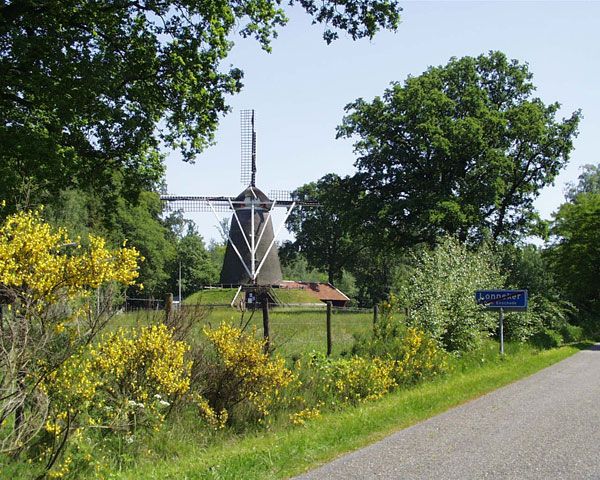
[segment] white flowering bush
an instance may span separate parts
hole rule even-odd
[[[407,308],[407,324],[422,329],[438,342],[445,349],[451,351],[465,351],[475,347],[483,335],[490,335],[496,328],[497,319],[495,315],[484,312],[475,302],[475,290],[500,288],[506,283],[494,259],[494,255],[490,249],[485,247],[473,252],[453,238],[445,237],[434,250],[422,251],[415,259],[416,265],[407,281],[399,289],[399,303]]]

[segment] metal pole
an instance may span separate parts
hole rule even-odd
[[[499,317],[500,337],[500,354],[504,356],[504,335],[503,331],[504,313],[503,308],[500,308]]]
[[[241,263],[249,277],[251,278],[252,276],[242,256],[236,246],[231,237],[231,231],[228,234],[228,241],[231,245],[240,260]],[[208,202],[209,205],[218,222],[219,218],[211,202]],[[243,231],[240,226],[241,233],[248,246],[248,242]],[[238,225],[240,225],[239,220],[237,217],[235,210],[234,209],[233,214],[238,222]],[[233,206],[233,205],[230,200],[230,205],[233,210]]]
[[[255,257],[256,253],[255,246],[255,217],[254,219],[255,209],[254,200],[251,200],[251,259],[251,265],[252,281],[254,282],[256,279],[256,270]]]
[[[232,301],[231,300],[230,306],[233,307],[237,298],[240,293],[241,289],[242,291],[242,287],[241,284],[238,288],[236,293]]]
[[[243,228],[233,204],[229,198],[228,200],[229,204],[232,211],[233,211],[233,215],[236,220],[237,223],[240,230],[240,232],[250,252],[252,250],[249,243],[246,235]],[[234,243],[231,240],[231,236],[229,236],[229,239],[232,244]],[[212,209],[212,204],[211,207]]]
[[[254,110],[252,110],[252,120],[251,118],[252,126],[252,165],[251,186],[253,187],[255,186],[256,168],[256,137],[254,117]]]
[[[326,322],[327,340],[327,356],[330,356],[332,351],[332,342],[331,325],[332,303],[331,301],[328,301],[327,304]]]
[[[269,214],[266,221],[263,223],[263,227],[261,232],[256,243],[256,248],[258,251],[258,246],[260,245],[263,235],[270,220],[272,224],[271,218],[271,214],[273,211],[277,202],[275,200],[268,212]]]

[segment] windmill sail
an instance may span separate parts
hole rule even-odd
[[[254,110],[243,110],[241,114],[241,181],[248,186],[238,197],[228,197],[160,195],[168,211],[181,210],[199,212],[212,211],[220,222],[217,212],[229,211],[233,213],[220,280],[222,284],[233,285],[246,285],[269,286],[280,284],[282,280],[282,273],[275,240],[289,215],[296,206],[318,206],[317,202],[309,201],[297,201],[290,192],[281,190],[274,192],[271,199],[255,186],[256,176],[256,140]],[[288,208],[284,219],[275,232],[271,213],[275,207]]]
[[[254,110],[242,110],[240,114],[241,126],[241,183],[254,187],[256,180],[256,138],[254,118]]]

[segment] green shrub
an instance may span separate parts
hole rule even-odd
[[[530,307],[527,311],[519,312],[511,312],[504,315],[504,334],[505,340],[511,340],[519,342],[525,342],[538,332],[542,331],[544,329],[543,322],[539,314],[533,309],[531,307],[532,300],[530,298]]]
[[[562,333],[563,329],[568,325],[568,317],[574,314],[575,309],[571,303],[554,298],[548,298],[541,295],[531,295],[529,299],[529,304],[527,312],[508,313],[505,318],[505,335],[507,339],[519,341],[525,341],[538,332],[548,329]]]
[[[583,340],[584,336],[584,330],[582,327],[571,325],[567,323],[561,327],[559,331],[563,338],[564,342],[568,343],[579,342]]]
[[[600,340],[600,319],[597,315],[592,312],[588,311],[579,310],[575,323],[579,326],[583,328],[584,336],[587,338],[592,339],[597,341]]]
[[[540,331],[535,333],[530,339],[530,342],[535,346],[542,349],[556,348],[560,346],[563,342],[563,338],[559,332],[546,328],[545,328]]]

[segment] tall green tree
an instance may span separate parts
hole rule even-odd
[[[532,205],[542,188],[551,182],[568,161],[580,118],[578,110],[562,121],[556,118],[560,105],[556,103],[546,104],[534,95],[535,88],[528,65],[507,58],[501,51],[475,57],[452,58],[446,66],[431,67],[421,75],[396,83],[371,102],[359,99],[345,107],[347,114],[338,130],[338,137],[355,138],[357,179],[362,197],[362,219],[372,219],[382,238],[394,245],[410,245],[425,241],[433,244],[440,234],[449,233],[465,240],[479,241],[487,236],[499,241],[534,232],[539,219]]]
[[[145,259],[140,264],[140,280],[144,287],[142,291],[135,291],[130,294],[162,298],[167,290],[167,286],[172,275],[172,265],[176,256],[176,248],[169,231],[160,221],[162,206],[157,194],[149,192],[143,192],[138,203],[133,205],[121,200],[112,217],[112,223],[108,230],[113,235],[122,232],[121,238],[128,238],[128,244],[136,247]]]
[[[128,239],[128,244],[139,250],[144,258],[140,263],[140,281],[145,287],[141,290],[134,286],[129,288],[128,295],[161,298],[170,290],[170,286],[176,277],[174,272],[178,238],[186,233],[189,222],[179,215],[171,215],[162,220],[162,205],[156,193],[146,191],[138,194],[137,198],[129,200],[117,191],[110,194],[85,191],[80,189],[67,189],[60,192],[53,201],[44,210],[44,215],[50,222],[67,228],[74,238],[78,236],[86,237],[90,233],[103,236],[114,248],[119,247],[124,239]]]
[[[600,193],[592,193],[584,192],[577,195],[572,202],[564,203],[559,209],[555,216],[551,231],[554,238],[554,243],[550,248],[548,254],[558,282],[564,289],[568,298],[585,311],[600,315],[600,242],[598,238],[600,231]]]
[[[583,171],[578,178],[578,182],[569,184],[565,195],[568,201],[574,201],[576,196],[581,193],[600,193],[600,164],[597,165],[587,164],[581,167]]]
[[[403,278],[408,272],[408,258],[392,249],[381,248],[380,245],[371,242],[352,257],[348,270],[354,276],[357,293],[357,301],[361,306],[370,307],[388,298],[390,293],[398,288],[402,284]]]
[[[506,276],[506,286],[519,289],[527,289],[529,296],[541,296],[557,303],[561,301],[560,293],[553,273],[548,261],[542,249],[534,245],[522,245],[504,244],[496,247],[494,255],[499,259],[501,270]]]
[[[309,267],[327,272],[328,282],[334,285],[342,278],[344,268],[350,265],[353,257],[362,248],[361,243],[350,232],[350,223],[354,221],[352,217],[352,204],[354,200],[350,193],[349,183],[351,179],[347,178],[342,178],[334,174],[328,174],[317,181],[303,186],[296,190],[295,194],[299,200],[314,200],[320,203],[318,207],[301,208],[292,212],[287,221],[286,226],[295,236],[295,241],[291,244],[287,244],[283,252],[289,254],[290,250],[300,252],[307,261]]]
[[[181,285],[182,295],[186,296],[199,290],[204,286],[218,283],[220,268],[212,262],[203,240],[195,228],[189,228],[185,235],[178,240],[177,247],[177,253],[175,269],[175,279],[178,280],[179,268],[181,268]],[[177,282],[173,286],[173,292],[177,291]]]
[[[326,274],[325,274],[317,269],[309,267],[308,262],[304,256],[295,250],[295,247],[291,241],[286,241],[279,249],[279,257],[281,261],[282,272],[284,280],[290,280],[312,282],[320,282],[326,280]]]
[[[184,159],[190,161],[212,141],[219,117],[227,112],[226,97],[239,91],[243,74],[239,69],[221,64],[233,46],[232,35],[236,31],[243,37],[254,37],[267,51],[278,29],[287,22],[281,0],[258,0],[217,2],[213,0],[109,0],[90,1],[68,0],[17,0],[0,3],[0,187],[3,197],[13,205],[44,201],[66,187],[101,189],[110,184],[116,171],[134,193],[155,187],[163,172],[158,146],[181,150]],[[380,28],[397,28],[400,9],[395,0],[336,1],[292,0],[289,4],[298,3],[315,21],[329,26],[324,38],[330,43],[341,29],[353,38],[370,37]]]

